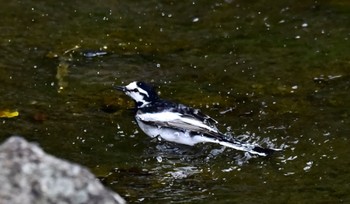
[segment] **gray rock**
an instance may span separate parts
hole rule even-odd
[[[70,163],[61,159],[56,158],[47,154],[40,148],[37,145],[29,143],[21,137],[11,137],[0,146],[0,203],[23,204],[40,203],[65,204],[72,203],[76,204],[95,203],[113,204],[120,203],[125,203],[124,199],[117,194],[108,190],[86,169],[79,165]]]

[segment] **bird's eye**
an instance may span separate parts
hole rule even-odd
[[[131,91],[138,92],[138,89],[136,88]]]

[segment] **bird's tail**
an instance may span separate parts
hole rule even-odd
[[[277,151],[281,151],[281,149],[264,148],[260,146],[259,145],[246,143],[246,142],[235,139],[230,140],[222,139],[221,140],[209,138],[207,142],[216,143],[221,145],[224,146],[238,150],[247,152],[261,156],[267,156]]]

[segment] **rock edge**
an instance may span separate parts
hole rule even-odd
[[[0,147],[0,203],[26,204],[35,203],[71,203],[78,204],[87,203],[124,204],[125,200],[117,194],[105,188],[94,175],[85,168],[79,165],[71,163],[47,154],[37,145],[28,142],[23,138],[16,136],[12,136],[3,143]]]

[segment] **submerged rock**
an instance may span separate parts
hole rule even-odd
[[[37,203],[72,203],[77,204],[84,203],[102,203],[106,204],[125,203],[124,199],[117,194],[107,189],[85,168],[54,157],[45,153],[41,148],[34,144],[29,143],[21,137],[11,137],[0,146],[0,203],[24,204]]]

